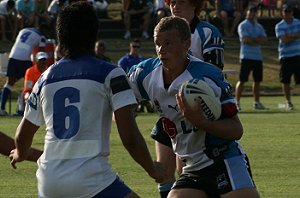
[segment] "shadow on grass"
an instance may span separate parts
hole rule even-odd
[[[290,113],[298,113],[298,112],[295,108],[294,110],[276,109],[278,110],[274,109],[270,109],[268,110],[242,110],[237,113],[240,114],[275,114]]]

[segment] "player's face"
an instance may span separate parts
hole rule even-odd
[[[188,20],[189,21],[194,17],[194,13],[195,7],[191,4],[189,0],[171,0],[170,3],[170,8],[172,15],[184,18]]]
[[[171,70],[176,70],[184,68],[185,70],[186,65],[185,65],[187,57],[187,53],[190,46],[190,39],[185,39],[187,40],[183,41],[180,39],[178,31],[174,30],[170,30],[172,31],[159,32],[155,32],[154,37],[154,41],[157,55],[161,61],[164,67]]]

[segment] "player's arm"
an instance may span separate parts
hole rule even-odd
[[[114,112],[116,122],[120,137],[124,146],[130,154],[135,161],[142,166],[149,175],[157,181],[155,182],[161,182],[163,179],[163,171],[159,167],[157,163],[153,163],[153,161],[146,144],[144,139],[139,130],[137,124],[135,120],[135,105],[128,105],[119,109]]]
[[[14,139],[8,136],[2,132],[0,132],[0,153],[6,156],[9,156],[11,151],[14,149],[15,149],[15,144]],[[29,154],[26,160],[36,162],[43,152],[43,151],[34,148],[30,148]]]
[[[25,118],[23,118],[17,128],[15,138],[15,143],[16,149],[12,150],[10,154],[11,164],[13,168],[16,168],[16,163],[19,162],[26,160],[30,154],[35,154],[35,152],[31,153],[30,149],[31,147],[34,135],[39,128],[40,127],[33,124]]]
[[[243,127],[237,115],[235,115],[231,117],[227,117],[217,120],[213,121],[208,119],[204,117],[201,106],[200,101],[197,101],[197,104],[195,108],[190,107],[187,103],[182,94],[177,94],[176,96],[176,100],[181,112],[185,118],[195,126],[200,129],[206,131],[206,132],[218,137],[225,139],[232,140],[237,140],[241,138],[243,133]]]

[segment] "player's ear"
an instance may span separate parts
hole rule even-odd
[[[190,48],[191,42],[191,38],[188,38],[184,40],[183,43],[185,51],[186,51],[187,53]]]

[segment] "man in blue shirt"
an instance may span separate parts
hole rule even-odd
[[[293,17],[293,10],[291,6],[285,3],[282,7],[282,15],[283,19],[278,23],[276,24],[275,29],[276,36],[279,40],[278,50],[279,54],[280,64],[281,65],[280,70],[280,81],[282,85],[283,92],[287,101],[287,110],[293,110],[293,105],[291,101],[291,90],[290,86],[291,80],[291,76],[294,75],[295,83],[300,85],[300,68],[299,64],[300,60],[300,21]]]
[[[244,88],[244,83],[247,82],[251,71],[252,71],[253,80],[252,93],[253,91],[254,100],[253,109],[266,109],[260,102],[260,83],[263,79],[263,65],[261,49],[261,44],[265,43],[267,39],[265,31],[261,24],[256,21],[257,8],[253,6],[247,8],[246,19],[239,24],[238,28],[238,32],[240,40],[240,57],[241,67],[239,76],[239,80],[236,85],[235,95],[237,102],[239,111],[241,109],[240,104],[240,100],[242,92]]]
[[[141,43],[139,39],[134,39],[134,40],[130,42],[130,52],[120,58],[118,62],[118,65],[123,68],[123,69],[127,74],[128,72],[132,66],[137,64],[146,59],[141,55],[140,54]]]

